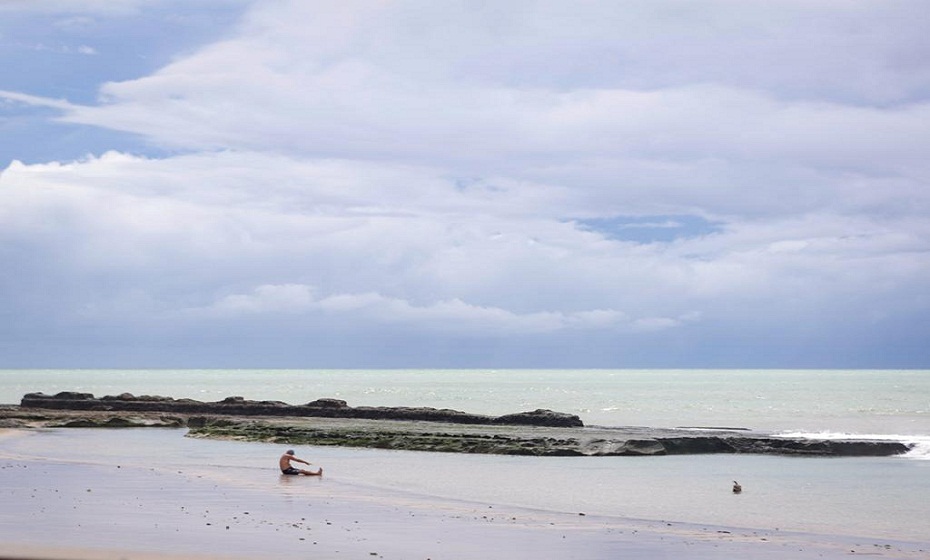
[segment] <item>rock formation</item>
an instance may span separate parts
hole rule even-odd
[[[278,401],[253,401],[235,396],[216,402],[207,402],[158,396],[136,396],[126,393],[116,396],[105,396],[98,399],[89,393],[71,392],[62,392],[53,396],[37,393],[26,394],[21,401],[22,408],[85,411],[113,411],[158,412],[181,414],[215,414],[237,416],[276,416],[443,422],[462,424],[489,425],[515,425],[561,427],[580,427],[584,424],[578,416],[549,410],[539,410],[496,417],[428,407],[349,407],[345,401],[334,399],[320,399],[301,405],[292,405]]]
[[[157,396],[134,396],[128,393],[97,398],[87,393],[66,392],[51,396],[40,393],[25,394],[20,405],[0,405],[0,427],[105,427],[188,426],[188,436],[307,445],[324,445],[404,450],[547,456],[641,456],[721,453],[738,454],[769,454],[807,456],[888,456],[906,453],[910,446],[897,441],[854,440],[823,440],[781,437],[742,429],[702,428],[584,427],[578,416],[546,410],[538,410],[495,417],[444,409],[413,407],[351,407],[339,399],[319,399],[300,406],[276,401],[252,401],[234,396],[214,403]]]

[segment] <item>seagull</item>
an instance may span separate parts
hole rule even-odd
[[[732,491],[734,494],[738,494],[742,492],[742,488],[740,484],[736,481],[733,481],[733,486]]]

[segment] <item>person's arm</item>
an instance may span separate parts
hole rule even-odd
[[[307,461],[292,456],[290,460],[295,461],[304,464],[308,465],[312,464]]]

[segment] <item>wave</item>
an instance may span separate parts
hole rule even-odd
[[[791,431],[772,434],[776,437],[823,440],[853,440],[876,441],[897,441],[911,446],[910,450],[899,456],[910,459],[930,460],[930,436],[920,435],[880,434],[864,434],[826,431],[818,432]]]

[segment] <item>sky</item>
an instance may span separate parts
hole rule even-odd
[[[930,368],[930,11],[923,0],[669,0],[547,1],[69,0],[0,0],[0,368]]]

